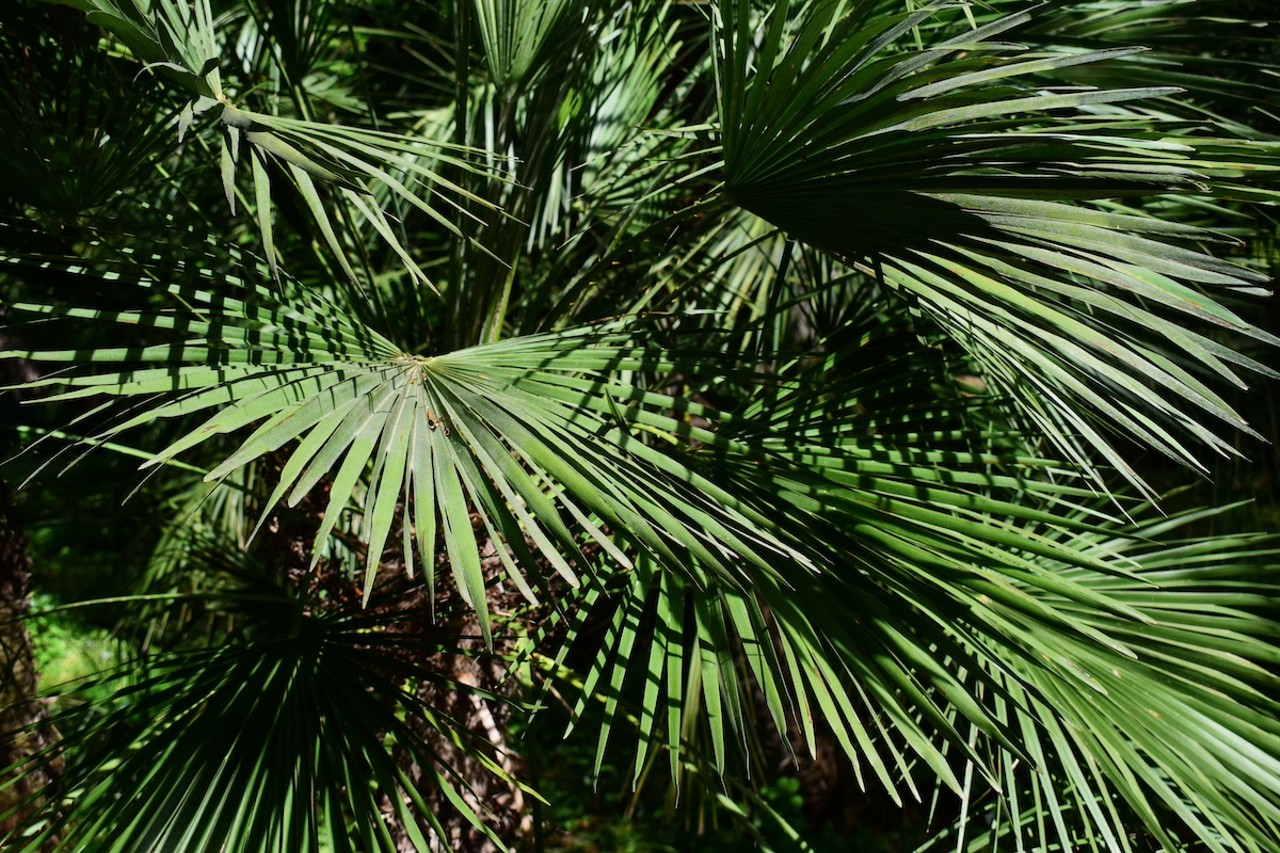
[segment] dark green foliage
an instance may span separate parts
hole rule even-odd
[[[4,192],[2,363],[20,412],[11,472],[32,478],[36,554],[63,567],[46,587],[116,629],[121,663],[63,708],[61,745],[16,771],[66,750],[64,786],[42,796],[25,848],[272,850],[596,846],[644,849],[1066,849],[1266,851],[1280,840],[1280,742],[1272,537],[1243,532],[1225,504],[1160,495],[1275,436],[1244,389],[1275,378],[1274,338],[1254,312],[1270,281],[1259,238],[1280,170],[1264,24],[1223,3],[999,0],[953,6],[886,0],[666,3],[655,0],[470,0],[428,5],[379,0],[65,0],[70,9],[22,5],[0,38],[0,162],[20,175]],[[824,815],[812,773],[824,767],[882,813],[880,841],[833,835],[873,821]],[[626,817],[583,820],[626,796]]]

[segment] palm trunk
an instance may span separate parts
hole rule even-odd
[[[12,507],[12,497],[6,484],[0,481],[0,787],[0,838],[4,838],[25,820],[26,816],[40,807],[60,774],[61,762],[55,761],[26,774],[13,785],[7,785],[16,764],[29,761],[47,748],[57,737],[49,722],[46,706],[38,699],[38,674],[25,621],[29,606],[31,560],[27,551],[27,539]],[[24,360],[0,360],[0,385],[10,385],[38,378],[31,364]],[[17,424],[18,391],[0,395],[0,420]],[[12,440],[13,433],[0,439],[0,459],[9,454],[5,439]],[[12,337],[0,337],[0,351],[17,343]],[[0,321],[5,315],[4,306],[0,304]]]
[[[37,674],[29,635],[23,620],[29,609],[30,560],[26,548],[26,538],[11,509],[11,498],[7,487],[0,483],[0,767],[9,768],[30,760],[48,747],[53,738],[46,708],[37,695]],[[0,837],[4,837],[22,823],[25,816],[40,806],[57,779],[60,762],[53,762],[25,774],[17,783],[0,790]]]

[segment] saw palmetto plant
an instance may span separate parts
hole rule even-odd
[[[121,662],[94,679],[93,701],[60,705],[56,744],[7,769],[8,784],[58,761],[59,784],[10,806],[13,849],[146,850],[549,849],[533,749],[517,735],[548,709],[568,716],[568,736],[639,788],[666,787],[676,807],[744,823],[762,845],[810,843],[758,792],[829,742],[866,793],[926,815],[928,850],[1268,851],[1280,844],[1280,662],[1270,539],[1208,522],[1226,512],[1161,495],[1265,444],[1239,413],[1241,389],[1274,376],[1276,339],[1249,320],[1271,281],[1254,248],[1280,177],[1267,28],[1214,0],[974,0],[697,0],[67,0],[60,7],[17,3],[0,30],[0,159],[7,175],[0,271],[6,361],[26,370],[7,390],[23,401],[10,468],[33,491],[66,487],[154,505],[133,574],[101,604],[120,619]]]

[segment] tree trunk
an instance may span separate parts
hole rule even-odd
[[[23,618],[29,609],[30,560],[26,548],[26,538],[14,516],[9,489],[0,482],[0,767],[7,768],[30,760],[48,747],[53,738],[45,706],[37,697],[37,674],[29,635]],[[19,782],[0,791],[0,837],[4,837],[22,822],[25,816],[40,806],[57,778],[60,762],[31,766]]]

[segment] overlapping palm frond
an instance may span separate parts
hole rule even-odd
[[[550,60],[553,54],[565,51],[564,37],[572,31],[575,21],[591,15],[596,11],[593,3],[573,3],[566,0],[533,0],[529,3],[518,0],[477,0],[474,5],[476,23],[491,79],[500,88],[519,85],[528,86],[534,83],[533,76],[544,72],[553,64]]]
[[[653,393],[617,378],[630,372],[671,374],[679,367],[657,348],[636,345],[625,327],[593,327],[507,341],[430,357],[407,353],[310,293],[291,289],[283,301],[268,288],[228,279],[219,283],[194,266],[189,281],[167,285],[168,305],[164,310],[108,311],[16,303],[14,311],[160,329],[173,333],[172,341],[133,348],[102,348],[91,351],[8,351],[2,355],[39,360],[133,365],[123,371],[51,378],[37,382],[70,388],[51,400],[98,396],[163,396],[93,437],[98,442],[145,423],[213,411],[212,416],[154,456],[147,465],[159,465],[211,439],[256,424],[255,432],[208,474],[212,480],[298,439],[268,505],[286,496],[295,503],[327,475],[332,477],[328,511],[315,539],[313,560],[321,557],[338,516],[353,498],[361,503],[368,554],[365,587],[368,594],[383,548],[396,522],[417,544],[429,588],[433,582],[437,529],[443,536],[454,575],[488,633],[484,584],[468,509],[480,510],[486,535],[511,547],[523,571],[501,550],[510,577],[532,600],[536,596],[523,574],[537,564],[524,538],[570,583],[578,582],[573,562],[580,543],[566,521],[584,530],[624,566],[631,560],[612,543],[616,535],[679,566],[694,558],[741,582],[740,561],[767,573],[777,560],[806,562],[799,552],[779,540],[762,514],[682,462],[645,443],[646,434],[677,444],[715,439],[713,433],[690,425],[687,419],[714,415],[679,397]],[[154,291],[149,278],[133,281]]]
[[[14,850],[99,849],[366,851],[453,849],[439,813],[423,797],[439,798],[502,850],[506,847],[483,822],[484,807],[468,790],[468,783],[440,752],[440,744],[460,744],[495,777],[515,786],[487,741],[416,693],[423,684],[494,700],[485,691],[452,680],[429,664],[432,654],[471,654],[431,622],[424,607],[360,610],[358,599],[346,608],[317,609],[307,596],[278,585],[262,567],[245,573],[243,555],[211,541],[208,552],[193,558],[213,571],[230,567],[234,576],[195,595],[174,597],[159,611],[167,617],[185,608],[217,614],[220,625],[235,624],[233,635],[212,644],[192,647],[190,638],[101,675],[88,687],[111,698],[95,706],[71,706],[54,719],[62,734],[49,750],[5,771],[9,786],[34,767],[68,753],[74,754],[57,797],[37,796],[44,804],[26,819],[33,829],[25,838],[8,839]]]
[[[1271,850],[1280,828],[1280,789],[1276,786],[1280,736],[1269,708],[1277,686],[1273,643],[1277,628],[1271,590],[1277,543],[1273,534],[1198,536],[1196,528],[1232,507],[1160,517],[1146,507],[1137,523],[1119,530],[1064,536],[1074,549],[1124,559],[1133,569],[1131,577],[1089,575],[1061,566],[1061,573],[1144,613],[1145,623],[1085,617],[1130,649],[1132,657],[1115,656],[1062,638],[1061,652],[1079,667],[1079,679],[1055,677],[1024,662],[1010,662],[1010,672],[998,679],[1011,696],[1000,704],[1000,716],[1017,729],[1034,762],[1021,762],[994,752],[987,763],[1003,788],[999,798],[975,785],[964,796],[968,823],[940,836],[932,849],[1036,849],[1053,843],[1066,850],[1081,839],[1093,839],[1116,851],[1142,850],[1134,835],[1139,825],[1163,849],[1181,849],[1189,836],[1216,852]]]
[[[76,50],[76,38],[47,34],[34,43],[19,38],[17,32],[36,26],[48,17],[15,9],[0,36],[0,76],[17,84],[0,88],[0,166],[7,172],[6,195],[18,203],[43,212],[68,218],[103,204],[123,190],[134,190],[147,179],[146,171],[173,146],[165,117],[133,114],[131,105],[139,90],[146,92],[152,87],[129,81],[121,62],[101,53]]]
[[[1071,520],[1062,509],[1093,494],[1067,472],[1055,483],[1048,460],[965,452],[964,402],[920,404],[930,392],[919,354],[899,354],[900,363],[887,373],[881,352],[833,398],[833,384],[789,382],[762,395],[762,401],[726,427],[727,438],[707,446],[703,464],[721,487],[749,496],[783,529],[802,532],[819,572],[755,579],[749,590],[731,589],[709,574],[694,581],[642,560],[619,592],[589,585],[576,609],[578,621],[603,610],[609,624],[580,692],[579,713],[598,695],[604,703],[596,760],[602,761],[611,734],[628,715],[641,730],[633,766],[638,777],[664,751],[678,775],[681,751],[693,733],[705,730],[715,766],[723,773],[736,757],[728,747],[747,743],[762,714],[782,733],[797,726],[812,747],[817,719],[834,731],[856,767],[895,795],[915,782],[902,770],[920,758],[958,788],[941,743],[970,749],[947,720],[950,706],[1014,751],[1012,735],[980,701],[966,701],[958,671],[984,671],[977,663],[932,664],[943,647],[958,659],[965,654],[948,634],[955,621],[970,620],[973,631],[1003,637],[1016,652],[1035,657],[1047,650],[1023,630],[1029,625],[1113,645],[1103,633],[1027,593],[1064,596],[1130,619],[1133,612],[1033,567],[1024,554],[1057,550],[1033,528],[1042,523],[1096,524],[1105,518]],[[1066,548],[1057,555],[1092,572],[1126,572],[1122,562],[1089,558]],[[569,651],[566,644],[546,664],[553,673]]]
[[[1139,83],[1180,86],[1186,93],[1160,103],[1160,112],[1213,118],[1217,132],[1257,140],[1275,137],[1276,94],[1274,86],[1266,85],[1270,72],[1264,58],[1274,39],[1275,20],[1247,16],[1246,5],[1225,0],[1190,3],[1185,0],[1164,0],[1126,8],[1104,0],[1100,2],[1063,4],[1053,15],[1039,16],[1019,37],[1064,46],[1087,44],[1124,46],[1141,45],[1149,49],[1126,57],[1114,64],[1076,66],[1063,74],[1079,83],[1099,87]],[[1196,28],[1195,46],[1190,45],[1186,35],[1188,27]],[[1017,11],[1015,4],[1007,4],[1010,11]]]
[[[1220,347],[1212,329],[1266,338],[1220,304],[1224,297],[1260,292],[1265,276],[1204,253],[1213,234],[1140,215],[1113,213],[1089,200],[1197,190],[1220,174],[1273,173],[1277,164],[1270,149],[1238,150],[1248,162],[1239,163],[1214,141],[1173,134],[1138,110],[1137,102],[1175,92],[1174,87],[1103,89],[1048,85],[1041,74],[1126,57],[1135,49],[1024,50],[997,40],[1036,18],[1035,10],[1005,17],[917,49],[893,49],[932,11],[873,16],[874,3],[781,3],[759,19],[745,5],[726,0],[719,7],[718,46],[727,197],[801,239],[867,268],[968,349],[987,376],[1071,459],[1085,464],[1095,450],[1137,484],[1140,480],[1115,445],[1116,431],[1197,469],[1196,444],[1227,454],[1230,446],[1190,412],[1200,411],[1238,429],[1248,429],[1203,379],[1207,375],[1238,384],[1237,370],[1266,370]]]
[[[319,121],[254,110],[232,101],[224,82],[221,38],[208,0],[190,3],[161,0],[120,5],[114,0],[67,0],[67,4],[87,11],[89,20],[107,28],[140,60],[178,86],[188,99],[179,116],[177,131],[180,142],[198,116],[216,111],[221,138],[219,168],[224,191],[233,214],[239,194],[237,179],[248,160],[256,215],[265,254],[274,272],[277,262],[273,222],[272,173],[285,176],[314,219],[340,267],[354,282],[359,280],[338,233],[340,223],[325,202],[321,187],[335,193],[350,215],[367,222],[395,253],[416,280],[431,283],[418,261],[404,246],[390,202],[416,209],[445,231],[465,240],[453,214],[465,204],[486,208],[492,204],[467,192],[443,174],[444,169],[488,172],[484,165],[447,141]]]
[[[320,107],[340,107],[356,113],[368,113],[368,106],[352,90],[351,81],[339,80],[332,72],[332,67],[344,61],[350,50],[349,42],[354,35],[349,5],[328,0],[252,0],[244,4],[245,21],[235,38],[242,64],[251,70],[266,69],[273,80],[275,92],[288,98],[304,117],[313,117]]]
[[[487,537],[512,549],[500,551],[509,577],[534,601],[542,578],[524,579],[541,558],[572,585],[579,581],[570,561],[582,565],[578,527],[625,568],[632,560],[613,543],[618,538],[673,567],[706,569],[733,587],[780,575],[782,588],[804,586],[802,576],[816,568],[804,540],[836,523],[863,545],[902,561],[925,549],[955,568],[1012,546],[1067,555],[1003,519],[1047,519],[1043,510],[983,495],[991,489],[1076,498],[1089,494],[1085,488],[1023,476],[1050,463],[1025,456],[1009,461],[1023,472],[998,473],[999,455],[920,451],[844,436],[842,418],[822,405],[829,388],[809,381],[773,389],[764,403],[738,417],[621,379],[627,375],[678,377],[685,366],[706,370],[696,351],[681,357],[636,337],[625,325],[590,327],[510,340],[433,356],[412,355],[309,293],[290,291],[283,302],[263,286],[214,281],[197,266],[189,270],[191,284],[169,284],[167,310],[106,311],[17,303],[14,311],[167,330],[173,340],[134,348],[12,351],[4,355],[43,361],[133,365],[123,371],[54,377],[33,384],[65,387],[49,401],[99,396],[160,397],[93,436],[101,442],[147,422],[214,412],[147,462],[157,466],[219,436],[258,426],[207,475],[212,481],[297,440],[266,507],[298,500],[331,475],[327,512],[313,542],[313,563],[323,555],[339,515],[353,500],[360,506],[369,553],[364,577],[367,596],[388,537],[399,522],[410,560],[415,539],[429,589],[434,583],[436,531],[441,530],[453,575],[488,631],[482,571],[468,513],[479,510]],[[971,470],[929,471],[948,460]],[[665,451],[651,441],[674,449],[698,447],[694,454]],[[730,365],[720,364],[721,379],[733,374]]]
[[[655,180],[672,139],[650,131],[671,124],[669,104],[662,96],[677,45],[665,5],[657,3],[477,3],[475,12],[485,58],[483,84],[460,92],[454,131],[459,142],[489,148],[497,166],[505,161],[514,181],[482,189],[468,179],[477,194],[500,199],[505,217],[488,216],[486,252],[465,246],[454,256],[454,305],[480,305],[474,316],[501,315],[485,324],[469,319],[452,332],[455,347],[495,340],[506,333],[501,324],[509,321],[526,330],[546,327],[546,312],[560,294],[562,277],[584,274],[575,249],[598,250],[593,228],[610,222],[623,235],[628,227],[617,220],[636,216],[637,194],[657,183],[668,190],[667,182]],[[529,264],[544,257],[561,259],[544,265]],[[462,31],[471,23],[469,16],[460,16]],[[557,315],[550,321],[561,325],[566,318]]]
[[[883,507],[893,515],[860,525],[830,484],[806,508],[847,528],[849,541],[828,570],[784,590],[758,581],[748,594],[714,585],[695,590],[682,578],[642,564],[619,593],[590,588],[580,604],[579,620],[603,613],[608,625],[581,689],[577,712],[598,701],[597,763],[608,747],[632,755],[618,729],[640,732],[633,758],[637,780],[665,755],[679,785],[682,750],[704,737],[719,769],[751,765],[755,735],[764,720],[813,744],[817,726],[833,733],[852,761],[860,784],[883,787],[897,800],[930,796],[919,767],[959,795],[964,819],[928,849],[1067,849],[1090,842],[1123,851],[1144,849],[1140,834],[1171,850],[1191,836],[1220,851],[1263,851],[1276,838],[1280,793],[1275,784],[1280,734],[1272,722],[1275,692],[1274,609],[1266,591],[1276,538],[1268,535],[1174,538],[1169,534],[1204,521],[1204,511],[1154,519],[1151,506],[1133,509],[1139,523],[1101,522],[1082,511],[1030,522],[1021,529],[1027,549],[1010,542],[981,554],[981,530],[955,532],[961,517],[940,525],[935,536],[905,529],[914,514],[899,504]],[[914,486],[936,509],[944,492],[956,495],[960,458],[950,453],[946,470],[935,463]],[[1042,550],[1044,541],[1057,542],[1072,562],[1070,568]],[[564,648],[542,667],[555,674],[568,651]],[[954,541],[970,533],[968,554],[959,552]],[[838,531],[819,535],[830,547],[841,541]],[[858,483],[871,488],[879,479],[861,472]],[[988,523],[1001,512],[988,504]]]
[[[623,6],[591,33],[596,43],[582,72],[584,79],[568,88],[557,120],[562,141],[538,176],[542,184],[531,187],[534,202],[529,219],[529,245],[545,246],[582,240],[583,234],[578,225],[583,222],[608,222],[635,212],[654,176],[679,149],[665,132],[675,119],[663,97],[664,90],[679,83],[665,78],[681,46],[672,23],[651,8]]]
[[[772,725],[788,748],[833,734],[861,782],[904,802],[947,789],[979,818],[944,839],[958,849],[1177,849],[1183,833],[1222,853],[1261,850],[1280,833],[1273,621],[1255,562],[1275,557],[1270,540],[1247,536],[1168,542],[1194,515],[1161,523],[1117,484],[1113,468],[1145,494],[1136,445],[1203,471],[1200,451],[1235,453],[1223,430],[1250,431],[1216,387],[1275,373],[1228,342],[1276,343],[1232,311],[1232,301],[1264,292],[1265,276],[1232,262],[1216,213],[1161,216],[1161,205],[1272,202],[1280,157],[1272,141],[1209,122],[1221,87],[1209,81],[1185,104],[1158,56],[1127,46],[1188,4],[1164,0],[1112,16],[1105,2],[928,6],[896,0],[468,2],[405,13],[403,30],[363,29],[384,62],[425,19],[439,25],[413,74],[349,71],[340,111],[311,90],[318,68],[356,54],[340,4],[326,0],[244,0],[216,18],[209,0],[67,0],[109,31],[110,48],[182,92],[181,137],[216,112],[222,169],[190,169],[192,144],[162,166],[175,195],[58,233],[0,253],[0,273],[14,276],[2,359],[29,359],[44,372],[23,391],[71,412],[83,445],[120,447],[128,431],[147,429],[146,470],[188,460],[210,483],[175,499],[149,579],[215,601],[191,542],[214,528],[229,557],[265,544],[289,553],[263,574],[306,584],[307,571],[343,578],[348,606],[257,588],[232,595],[236,627],[210,648],[174,645],[77,744],[112,743],[101,762],[80,763],[41,831],[71,847],[426,849],[446,836],[420,792],[432,784],[476,827],[484,811],[433,743],[451,740],[507,782],[499,757],[425,704],[414,685],[450,679],[426,660],[438,652],[505,655],[503,624],[545,622],[513,656],[570,684],[575,733],[593,738],[596,765],[624,753],[639,784],[664,759],[683,790],[760,767],[756,729]],[[218,200],[256,208],[265,262],[256,262],[207,212],[164,209],[167,198]],[[377,595],[415,588],[417,628],[475,619],[480,642],[413,631]],[[312,218],[315,240],[275,227]],[[391,839],[379,811],[412,834]],[[531,606],[512,614],[513,587]]]

